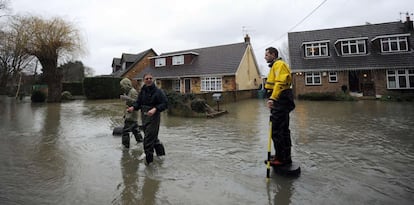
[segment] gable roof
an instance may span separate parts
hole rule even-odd
[[[145,57],[148,53],[152,52],[156,55],[157,55],[155,51],[151,48],[149,49],[137,54],[129,54],[123,53],[121,58],[120,63],[125,61],[126,62],[134,62],[124,70],[120,70],[112,74],[116,77],[121,77],[131,69]],[[115,58],[114,59],[115,61]]]
[[[112,65],[112,67],[117,66],[121,66],[121,58],[113,58]]]
[[[365,25],[335,28],[288,33],[290,60],[292,71],[321,70],[346,70],[369,69],[379,69],[388,67],[392,65],[394,67],[401,67],[412,66],[413,52],[386,55],[378,53],[373,49],[371,41],[379,36],[401,34],[405,34],[404,27],[404,23],[398,21],[378,24],[369,24]],[[338,56],[335,50],[335,42],[342,39],[350,39],[353,38],[355,39],[359,38],[367,39],[367,48],[368,54],[366,55],[348,57]],[[321,41],[329,41],[329,57],[309,59],[305,59],[303,47],[303,43],[310,42],[318,42]],[[409,44],[412,46],[414,37],[411,36]]]
[[[212,75],[234,75],[238,68],[249,44],[244,42],[232,44],[209,47],[164,53],[156,57],[172,56],[184,53],[193,53],[195,56],[193,60],[190,64],[178,65],[170,65],[162,67],[153,67],[151,66],[144,69],[142,73],[151,73],[158,78],[169,78],[188,77]],[[140,79],[140,76],[136,77]]]

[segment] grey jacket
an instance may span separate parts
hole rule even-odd
[[[125,78],[120,81],[120,85],[124,92],[124,95],[128,97],[121,97],[121,99],[125,100],[126,107],[130,107],[134,103],[138,96],[138,92],[132,87],[132,83],[131,82],[128,78]],[[124,111],[124,116],[125,120],[132,121],[138,121],[138,111],[135,110],[129,113],[128,111],[127,113],[125,108]]]

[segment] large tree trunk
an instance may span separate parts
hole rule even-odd
[[[46,82],[48,86],[48,93],[47,102],[61,102],[62,82],[61,84],[62,79],[62,75],[61,70],[57,68],[57,62],[54,60],[43,60],[39,59],[40,62],[43,68],[43,72],[45,79]]]

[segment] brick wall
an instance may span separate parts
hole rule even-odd
[[[342,72],[337,72],[337,82],[329,82],[329,76],[327,71],[325,77],[322,71],[321,80],[322,81],[321,85],[305,85],[305,74],[303,73],[297,73],[292,75],[293,81],[293,89],[295,97],[302,94],[317,92],[315,93],[337,92],[341,92],[342,90],[341,86],[346,85],[349,90],[349,80],[348,73],[349,72],[346,71]]]

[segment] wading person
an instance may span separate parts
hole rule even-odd
[[[122,132],[122,143],[125,148],[129,148],[130,146],[130,132],[132,132],[138,144],[139,143],[143,141],[141,134],[138,129],[138,122],[137,124],[138,117],[138,113],[137,111],[133,111],[131,112],[125,112],[124,115],[124,126]],[[128,107],[132,106],[132,105],[135,101],[137,99],[138,93],[133,87],[131,81],[127,78],[125,78],[120,81],[120,85],[124,93],[120,98],[126,101],[126,106]]]
[[[167,109],[168,103],[167,97],[165,95],[154,83],[152,74],[148,73],[143,76],[144,83],[136,101],[131,107],[127,108],[127,112],[132,112],[135,110],[141,110],[142,125],[144,133],[144,142],[145,164],[147,165],[153,162],[153,154],[155,149],[156,154],[160,157],[165,155],[165,150],[163,145],[158,138],[159,129],[160,123],[160,113],[166,109]]]
[[[291,153],[291,136],[289,126],[289,114],[295,107],[292,90],[291,89],[292,78],[289,66],[280,58],[279,58],[277,49],[273,47],[270,47],[265,50],[265,61],[269,64],[270,70],[266,81],[265,88],[267,91],[267,105],[271,112],[270,119],[272,123],[272,137],[274,148],[276,153],[270,162],[271,165],[276,166],[288,164],[292,164]]]

